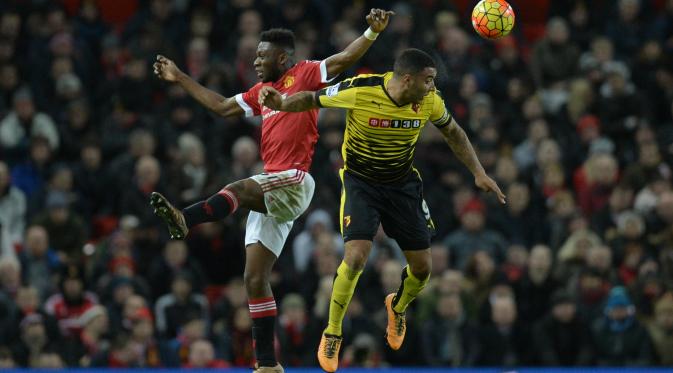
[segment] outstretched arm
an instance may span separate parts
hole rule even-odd
[[[338,75],[352,65],[362,57],[374,42],[379,33],[385,29],[389,21],[390,16],[396,14],[392,11],[387,11],[379,9],[371,9],[370,13],[366,16],[366,20],[370,27],[364,34],[352,42],[342,51],[329,57],[325,60],[327,75],[330,79]]]
[[[179,69],[173,61],[159,54],[153,66],[155,74],[161,79],[170,82],[177,82],[192,97],[205,107],[215,113],[221,116],[228,116],[243,115],[244,111],[236,101],[234,97],[225,97],[203,86],[190,77]]]
[[[284,99],[281,94],[275,89],[269,86],[265,86],[260,90],[259,97],[259,102],[260,106],[265,106],[273,110],[288,112],[301,112],[320,107],[316,101],[314,91],[304,91],[296,93]]]
[[[475,185],[486,192],[494,192],[497,196],[500,202],[506,204],[506,197],[502,192],[495,181],[488,176],[480,162],[468,137],[464,130],[463,130],[452,117],[450,124],[440,129],[446,141],[453,152],[456,156],[471,172],[475,178]]]

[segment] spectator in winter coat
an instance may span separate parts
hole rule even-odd
[[[604,307],[604,315],[596,320],[591,327],[592,336],[595,352],[596,364],[603,366],[646,366],[651,364],[655,361],[650,337],[647,331],[636,318],[636,310],[624,287],[617,286],[610,291]]]

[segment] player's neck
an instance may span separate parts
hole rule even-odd
[[[282,70],[279,71],[279,75],[276,81],[280,79],[291,69],[295,66],[296,62],[293,60],[288,60],[288,62],[284,65]]]
[[[409,98],[405,97],[403,86],[401,81],[396,80],[394,76],[385,84],[385,88],[388,94],[395,104],[399,106],[405,106],[411,102]]]

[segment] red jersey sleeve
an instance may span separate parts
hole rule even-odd
[[[244,111],[246,117],[257,116],[261,114],[261,109],[258,102],[258,98],[259,92],[263,84],[261,83],[257,83],[246,92],[237,94],[235,98],[238,104]]]
[[[326,84],[332,81],[335,77],[328,79],[327,73],[327,69],[325,60],[320,61],[308,60],[306,61],[302,61],[299,67],[302,78],[305,85],[302,89],[311,90],[317,90],[325,87]]]

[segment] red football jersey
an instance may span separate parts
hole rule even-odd
[[[318,109],[297,113],[275,111],[258,105],[258,93],[265,84],[273,87],[286,97],[301,91],[314,91],[323,88],[328,82],[325,61],[301,61],[296,64],[275,82],[259,83],[246,92],[235,96],[236,101],[244,110],[246,116],[253,116],[262,115],[261,155],[264,164],[264,169],[268,172],[276,172],[291,169],[309,170],[314,152],[314,146],[318,140],[317,125]]]

